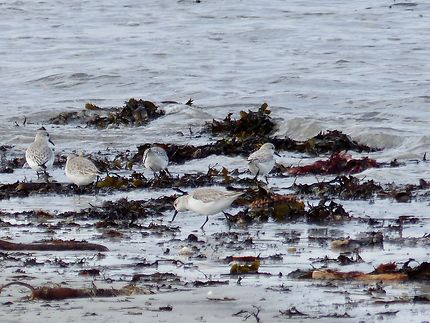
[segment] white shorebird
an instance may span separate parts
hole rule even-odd
[[[51,148],[48,143],[54,144],[50,139],[48,133],[44,127],[37,130],[34,141],[27,149],[25,155],[27,164],[34,170],[36,171],[38,178],[40,173],[45,173],[47,176],[47,169],[52,167],[54,160],[54,154]]]
[[[75,155],[71,154],[67,156],[67,161],[65,167],[65,172],[68,179],[78,186],[82,186],[87,185],[93,182],[100,174],[100,172],[92,161],[84,157],[80,153],[80,157]]]
[[[198,188],[191,193],[177,198],[174,203],[175,212],[172,220],[173,222],[178,212],[190,210],[202,215],[206,215],[206,219],[201,228],[201,230],[208,221],[208,215],[216,214],[228,208],[236,198],[243,194],[243,192],[231,191],[225,191],[212,188]]]
[[[143,163],[145,167],[145,168],[149,169],[153,171],[154,175],[162,170],[165,170],[170,176],[170,174],[167,168],[169,161],[169,159],[166,152],[163,148],[157,146],[153,146],[145,150],[143,156]]]
[[[255,179],[256,181],[258,176],[265,176],[267,184],[268,183],[267,174],[271,171],[275,164],[274,154],[280,155],[276,154],[274,145],[271,143],[266,143],[261,146],[259,150],[256,151],[249,155],[248,159],[248,167],[251,172],[255,175]]]

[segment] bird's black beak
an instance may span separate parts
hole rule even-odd
[[[50,139],[48,141],[53,145],[55,146],[54,142]]]
[[[173,222],[175,218],[178,213],[178,212],[179,211],[175,210],[173,217],[170,222]]]
[[[275,152],[274,153],[275,155],[279,157],[281,157],[281,155],[279,153]]]

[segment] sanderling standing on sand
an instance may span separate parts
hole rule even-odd
[[[201,230],[208,221],[208,215],[216,214],[228,208],[236,198],[243,194],[243,192],[231,191],[225,191],[212,188],[198,188],[191,193],[177,198],[174,203],[175,212],[171,221],[174,220],[178,212],[190,210],[202,215],[206,215],[206,219],[201,228]]]
[[[161,172],[159,171],[165,170],[170,176],[170,174],[167,168],[169,161],[169,159],[166,152],[163,148],[157,146],[153,146],[145,150],[143,156],[143,163],[145,167],[145,168],[149,169],[153,171],[155,176],[156,172]]]
[[[34,170],[36,171],[38,178],[41,172],[47,175],[47,169],[52,167],[54,160],[54,154],[51,148],[48,143],[54,144],[50,139],[48,133],[44,127],[41,127],[36,133],[34,142],[27,148],[25,155],[27,164]]]
[[[82,156],[82,152],[79,157],[73,154],[68,155],[67,160],[65,167],[65,172],[68,179],[78,186],[82,186],[87,185],[93,182],[100,174],[100,172],[92,161]]]
[[[248,167],[251,172],[255,175],[255,179],[256,181],[258,176],[265,176],[266,180],[266,183],[268,183],[267,174],[271,171],[275,164],[274,154],[276,154],[274,145],[271,143],[266,143],[261,146],[259,150],[256,151],[249,155],[248,159]]]

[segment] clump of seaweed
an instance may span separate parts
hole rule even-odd
[[[164,174],[148,179],[142,173],[134,172],[127,176],[122,176],[112,173],[98,180],[94,185],[90,185],[79,187],[73,184],[67,184],[55,182],[18,182],[7,184],[0,184],[0,200],[15,197],[27,197],[31,195],[54,194],[62,194],[66,195],[75,194],[84,194],[107,193],[115,191],[129,191],[138,188],[170,188],[199,187],[216,183],[222,185],[229,185],[237,178],[230,175],[233,173],[225,169],[218,170],[210,166],[206,173],[200,173],[171,176]],[[242,182],[246,182],[245,178]]]
[[[66,241],[56,239],[58,240],[52,240],[35,243],[15,243],[3,240],[0,240],[0,250],[6,250],[11,251],[24,250],[47,251],[59,251],[82,250],[89,250],[102,252],[110,250],[104,246],[99,244],[89,243],[85,241]]]
[[[312,195],[323,197],[336,196],[345,199],[368,199],[373,197],[374,195],[383,191],[382,186],[373,180],[363,181],[353,176],[349,176],[341,175],[329,181],[323,181],[311,184],[293,184],[292,188],[296,191],[297,194]]]
[[[63,185],[59,183],[44,183],[22,182],[18,182],[10,184],[0,184],[0,200],[4,199],[8,199],[12,197],[26,197],[32,194],[57,193],[63,193],[68,190],[67,186]]]
[[[23,286],[31,290],[31,294],[28,300],[61,300],[73,298],[82,298],[105,297],[110,297],[127,296],[147,292],[146,290],[139,288],[132,284],[128,284],[120,289],[115,289],[111,288],[105,289],[99,289],[93,284],[93,288],[80,289],[65,287],[49,287],[45,286],[41,287],[34,287],[28,283],[16,281],[17,282],[11,282],[4,285],[0,286],[0,292],[7,287],[14,285]]]
[[[322,199],[317,206],[311,206],[309,210],[306,213],[306,219],[308,223],[315,223],[334,222],[347,221],[351,219],[351,216],[344,210],[343,206],[333,201],[329,201]]]
[[[125,104],[125,106],[117,108],[101,108],[91,103],[87,103],[83,111],[64,112],[50,119],[50,122],[54,124],[69,124],[74,122],[83,123],[89,126],[94,126],[101,129],[106,128],[109,126],[140,126],[165,114],[164,111],[160,110],[153,102],[145,100],[130,98]]]
[[[266,135],[264,130],[262,135],[254,135],[251,131],[247,136],[243,133],[239,136],[227,137],[208,144],[198,146],[190,145],[183,145],[160,143],[152,144],[148,143],[138,146],[138,151],[132,158],[133,163],[142,160],[143,152],[153,145],[159,146],[165,149],[170,161],[181,164],[189,160],[205,158],[211,155],[242,156],[246,157],[260,147],[263,143],[270,142],[274,144],[276,149],[280,151],[290,151],[310,154],[335,152],[328,161],[319,161],[318,164],[300,167],[288,168],[292,174],[298,174],[315,173],[322,174],[347,173],[356,173],[364,170],[370,167],[378,167],[379,165],[375,160],[366,157],[362,159],[352,159],[349,155],[339,152],[344,150],[353,149],[359,151],[373,151],[377,150],[351,141],[345,143],[343,137],[347,136],[337,131],[328,132],[325,134],[321,134],[304,142],[296,141],[290,138],[273,138]],[[335,136],[341,137],[341,144],[335,141]],[[314,141],[316,137],[320,137],[318,141]],[[327,134],[327,141],[324,140]]]
[[[206,129],[213,134],[227,136],[231,138],[235,137],[242,140],[251,136],[263,139],[267,139],[270,134],[272,134],[275,128],[275,123],[271,120],[270,115],[271,112],[267,103],[263,103],[260,108],[256,112],[249,110],[248,112],[242,111],[240,113],[240,118],[236,120],[231,118],[232,113],[228,114],[224,120],[214,120],[210,123],[206,123]]]
[[[166,196],[155,199],[150,199],[145,201],[131,200],[124,198],[120,199],[117,201],[105,201],[101,207],[93,207],[76,212],[66,212],[57,216],[68,217],[72,216],[82,219],[97,219],[101,221],[96,225],[99,227],[104,227],[108,226],[117,227],[125,227],[138,226],[137,222],[141,219],[145,219],[149,216],[159,215],[168,210],[173,210],[173,202],[177,196],[173,195],[174,196]]]
[[[236,142],[236,146],[241,146],[243,153],[248,154],[254,150],[260,145],[266,142],[270,142],[274,144],[277,150],[304,152],[313,155],[318,155],[326,153],[333,154],[337,152],[352,150],[360,152],[368,152],[377,151],[378,149],[361,144],[351,138],[347,135],[337,130],[322,132],[315,136],[305,141],[296,141],[287,137],[283,138],[271,137],[276,129],[276,125],[272,120],[270,116],[271,112],[266,102],[256,111],[240,111],[240,119],[232,119],[232,113],[230,113],[222,120],[213,120],[205,125],[205,129],[212,134],[217,135],[222,135],[226,142]]]
[[[368,232],[361,233],[356,239],[348,238],[350,237],[333,240],[331,243],[332,249],[351,250],[356,250],[357,248],[370,247],[382,247],[384,240],[384,236],[382,232],[376,231],[372,231]]]
[[[289,276],[293,278],[304,279],[310,278],[318,280],[348,280],[371,281],[402,281],[411,280],[428,281],[430,278],[430,263],[424,262],[413,268],[408,264],[414,259],[411,259],[404,264],[402,268],[397,268],[397,266],[394,262],[378,265],[374,271],[367,273],[357,271],[343,272],[331,269],[316,269],[305,272],[303,271],[300,272],[296,271],[289,274]]]
[[[230,268],[230,274],[232,275],[236,275],[241,274],[239,275],[250,274],[255,274],[257,273],[261,263],[259,259],[256,259],[251,262],[242,264],[238,263],[234,263]]]
[[[298,200],[296,196],[292,195],[271,194],[268,197],[256,199],[251,203],[251,215],[255,218],[266,220],[270,217],[278,221],[293,220],[304,216],[305,212],[305,206],[303,201]]]
[[[147,218],[147,213],[146,208],[137,201],[129,201],[126,199],[121,199],[115,202],[109,201],[104,202],[101,207],[92,207],[88,209],[84,209],[78,212],[70,211],[59,214],[58,217],[72,217],[76,219],[97,219],[102,222],[95,225],[98,227],[105,227],[109,226],[116,227],[130,227],[140,218]]]
[[[195,159],[205,158],[211,155],[217,155],[236,156],[238,155],[247,156],[258,148],[259,144],[263,143],[254,138],[250,138],[249,140],[239,141],[234,138],[232,139],[222,139],[212,143],[199,146],[189,145],[182,145],[158,143],[154,144],[165,149],[170,161],[176,163],[181,164],[187,161]],[[142,160],[142,157],[145,150],[152,146],[148,143],[137,147],[138,151],[132,159],[133,163]]]
[[[354,140],[349,136],[337,130],[330,130],[325,132],[321,132],[317,135],[301,143],[302,150],[312,155],[319,155],[325,153],[333,153],[341,151],[347,151],[351,150],[359,152],[373,152],[379,150],[365,145],[361,144]]]
[[[373,159],[366,157],[359,159],[354,159],[351,155],[344,152],[336,152],[330,156],[328,160],[319,160],[309,165],[293,167],[288,168],[288,173],[294,175],[321,174],[339,174],[344,173],[349,174],[353,174],[361,172],[369,168],[379,167],[379,164]]]
[[[213,143],[198,146],[190,145],[183,145],[159,143],[153,144],[159,146],[165,149],[170,161],[179,164],[195,159],[205,158],[211,155],[241,156],[246,157],[257,149],[265,142],[272,142],[277,150],[307,153],[313,154],[313,150],[309,151],[306,145],[302,143],[289,138],[276,138],[260,137],[249,135],[251,136],[241,139],[236,137],[220,139]],[[370,167],[376,167],[379,165],[371,158],[353,159],[345,155],[339,153],[334,155],[326,165],[317,165],[312,168],[322,167],[327,168],[327,171],[321,170],[315,173],[339,173],[343,172],[348,173],[356,173]],[[141,160],[145,150],[152,146],[147,143],[142,145],[138,146],[138,151],[132,158],[133,163]],[[300,173],[311,172],[311,167],[303,169],[297,168],[296,172]],[[333,150],[326,151],[327,144],[324,144],[324,148],[318,149],[322,154]],[[293,173],[295,168],[291,168]]]

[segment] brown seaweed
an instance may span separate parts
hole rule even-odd
[[[306,213],[306,219],[308,223],[313,223],[334,222],[347,221],[351,219],[351,216],[344,210],[343,206],[333,201],[329,201],[322,199],[324,200],[320,200],[319,204],[315,206],[311,206],[309,210]]]
[[[270,194],[268,197],[256,199],[250,204],[251,210],[251,215],[255,218],[266,219],[270,217],[276,220],[281,221],[297,219],[297,218],[304,217],[305,213],[305,205],[303,201],[298,200],[296,196],[290,195]]]
[[[93,284],[93,288],[79,289],[67,287],[34,287],[28,283],[22,282],[12,282],[4,285],[0,287],[0,292],[5,288],[10,286],[15,285],[23,286],[30,289],[31,293],[30,300],[60,300],[74,298],[110,297],[127,296],[139,293],[142,293],[142,290],[133,285],[127,285],[120,289],[115,289],[111,288],[107,289],[102,289],[98,288]]]
[[[236,120],[231,119],[232,113],[229,113],[225,119],[220,121],[214,120],[210,123],[206,123],[206,128],[210,133],[220,135],[227,136],[231,138],[236,137],[240,139],[244,139],[248,137],[259,137],[266,141],[270,134],[272,134],[275,128],[275,123],[271,120],[270,115],[271,112],[267,103],[263,103],[260,108],[256,112],[249,110],[248,112],[242,111],[240,113],[240,118]]]
[[[331,242],[332,248],[344,250],[344,249],[351,250],[356,250],[357,248],[368,247],[382,247],[384,240],[384,236],[382,232],[376,231],[372,231],[370,232],[366,232],[362,233],[355,239],[348,238],[336,239]]]
[[[271,112],[266,102],[256,111],[240,111],[240,119],[232,119],[232,113],[228,114],[223,120],[215,120],[205,125],[206,130],[212,134],[219,135],[238,142],[247,142],[249,147],[251,142],[254,147],[262,144],[266,142],[270,142],[274,144],[277,150],[285,150],[290,151],[305,152],[312,155],[319,155],[325,153],[332,153],[351,150],[362,152],[370,152],[379,150],[359,143],[337,130],[322,132],[315,136],[303,142],[293,140],[289,138],[282,138],[270,137],[276,129],[276,125],[272,120],[270,116]]]
[[[137,162],[142,161],[143,152],[153,145],[159,146],[165,149],[170,161],[181,164],[189,160],[205,158],[211,155],[242,156],[246,157],[257,149],[266,142],[272,142],[278,151],[289,151],[313,154],[317,150],[319,154],[336,151],[339,147],[331,141],[327,143],[321,140],[324,144],[320,147],[318,145],[311,150],[309,150],[307,145],[289,138],[262,138],[251,136],[240,140],[238,137],[220,139],[215,142],[199,146],[189,145],[181,145],[165,143],[148,143],[138,146],[138,153],[133,156],[132,161]],[[345,172],[350,173],[356,173],[370,167],[376,167],[379,165],[371,159],[367,158],[360,160],[353,159],[349,161],[338,158],[338,160],[333,159],[331,162],[330,172],[337,173]],[[349,147],[358,149],[365,152],[365,148],[357,147],[354,145],[347,145],[347,147],[340,146],[344,150]],[[346,163],[342,170],[341,166]],[[368,150],[373,150],[369,147]],[[325,173],[321,170],[320,173]],[[325,136],[323,134],[318,136]]]
[[[85,242],[86,241],[77,241],[53,240],[35,243],[14,243],[3,240],[0,240],[0,250],[19,251],[24,250],[31,251],[63,251],[78,250],[87,251],[97,251],[102,252],[110,250],[103,245]]]
[[[375,196],[375,194],[382,192],[383,190],[382,186],[373,180],[364,181],[350,175],[349,176],[341,175],[332,180],[319,182],[311,184],[293,184],[292,188],[299,194],[312,195],[322,197],[336,196],[345,199],[369,199]]]
[[[235,275],[242,274],[240,275],[249,274],[254,274],[258,273],[258,270],[260,266],[260,260],[256,259],[250,263],[243,263],[245,264],[236,263],[232,264],[232,265],[230,269],[230,274]]]
[[[413,280],[427,281],[430,280],[430,263],[424,262],[413,268],[409,265],[411,261],[409,261],[404,264],[402,268],[398,269],[396,263],[392,262],[378,265],[376,269],[369,273],[365,273],[356,271],[348,272],[343,272],[336,270],[328,269],[312,270],[312,278],[315,279],[344,280],[365,280],[387,281],[394,280],[398,281]]]
[[[164,112],[157,107],[153,102],[145,100],[130,98],[125,104],[125,106],[118,108],[102,108],[87,102],[83,111],[64,112],[50,119],[50,122],[58,125],[74,123],[83,123],[89,126],[94,126],[98,128],[105,128],[113,125],[120,126],[131,126],[129,125],[140,126],[165,114]]]
[[[343,152],[336,152],[330,156],[328,160],[319,160],[309,165],[292,167],[288,168],[288,173],[294,175],[321,174],[340,174],[344,173],[349,174],[353,174],[361,172],[369,168],[379,167],[379,165],[376,160],[366,157],[359,159],[355,159],[351,157],[352,156]]]

